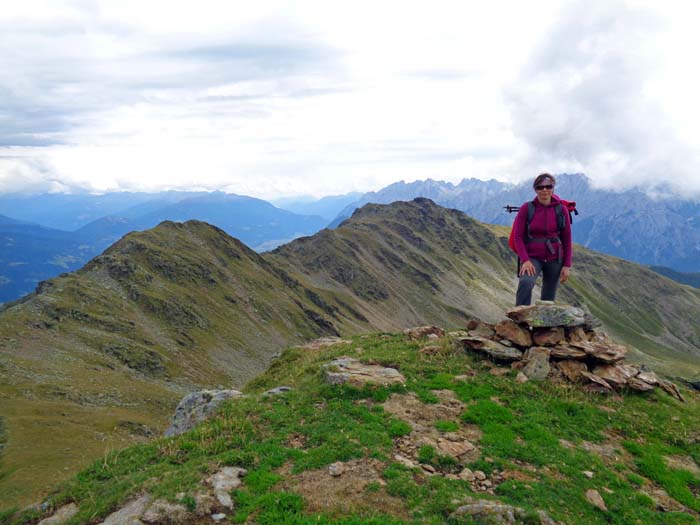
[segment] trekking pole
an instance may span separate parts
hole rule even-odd
[[[503,207],[508,213],[518,212],[519,211],[519,207],[515,206],[507,205]]]

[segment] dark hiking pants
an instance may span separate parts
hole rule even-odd
[[[541,299],[551,301],[555,300],[561,269],[564,263],[557,261],[544,262],[537,259],[529,259],[534,267],[536,272],[534,276],[524,275],[519,277],[519,283],[516,294],[516,306],[525,305],[530,305],[532,298],[532,291],[538,277],[542,272],[543,278],[543,282],[541,290]]]

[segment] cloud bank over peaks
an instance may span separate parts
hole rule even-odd
[[[520,162],[531,171],[583,171],[599,185],[611,188],[640,187],[659,192],[667,191],[700,195],[700,155],[688,138],[696,135],[680,128],[665,109],[665,102],[654,89],[656,75],[674,73],[663,69],[658,49],[664,50],[661,40],[664,36],[664,18],[640,6],[632,7],[628,2],[595,0],[571,4],[561,14],[560,20],[549,29],[514,83],[504,91],[511,112],[514,135],[527,144],[527,152]]]

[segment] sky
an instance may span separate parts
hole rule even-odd
[[[5,2],[0,11],[0,192],[78,192],[186,190],[218,190],[264,198],[304,195],[320,196],[377,190],[393,182],[432,179],[456,182],[469,177],[515,182],[529,180],[542,171],[586,173],[596,186],[622,190],[634,185],[653,192],[700,196],[700,73],[695,55],[700,46],[699,3],[675,0],[495,1],[237,1],[76,0]]]

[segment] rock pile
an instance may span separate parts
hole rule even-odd
[[[585,390],[601,393],[608,393],[625,388],[640,391],[647,391],[660,387],[678,400],[685,401],[675,384],[661,378],[643,366],[623,363],[627,349],[616,343],[596,326],[600,324],[583,310],[577,307],[551,304],[515,307],[506,313],[507,318],[494,325],[478,321],[471,321],[466,331],[452,332],[448,335],[467,350],[483,353],[500,362],[509,362],[513,368],[520,370],[517,381],[556,379],[562,379],[577,383],[584,383]]]

